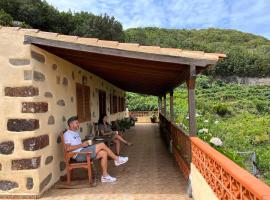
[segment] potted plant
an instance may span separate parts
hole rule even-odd
[[[157,117],[154,113],[150,118],[152,123],[156,123],[157,121]]]

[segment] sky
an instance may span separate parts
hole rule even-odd
[[[110,16],[114,16],[123,25],[124,29],[140,27],[154,27],[180,29],[184,28],[189,29],[215,28],[236,29],[241,31],[263,36],[270,39],[270,0],[75,0],[47,0],[47,2],[61,11],[86,11],[98,15],[106,13]]]

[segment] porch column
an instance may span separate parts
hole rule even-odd
[[[166,118],[166,92],[163,96],[163,114]]]
[[[173,89],[171,90],[170,91],[170,121],[173,122],[174,122],[174,112],[173,97],[173,93],[174,93]]]
[[[162,98],[160,95],[158,98],[158,112],[161,113],[162,113]]]
[[[194,65],[190,65],[189,72],[189,76],[187,81],[188,93],[188,101],[189,119],[189,135],[192,136],[196,136],[196,119],[195,102],[195,89],[196,71],[196,66]]]

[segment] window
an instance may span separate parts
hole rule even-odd
[[[119,95],[118,100],[118,112],[121,112],[122,111],[121,98]]]
[[[125,111],[126,107],[125,102],[125,97],[122,97],[121,99],[122,111]]]
[[[99,113],[101,117],[103,114],[106,114],[106,92],[102,90],[99,90]]]
[[[113,96],[113,113],[117,113],[118,111],[118,105],[117,100],[118,100],[117,96]]]
[[[121,112],[125,111],[125,106],[126,108],[125,101],[125,97],[115,96],[114,97],[111,93],[110,96],[110,112],[111,114],[119,112]]]
[[[90,103],[90,87],[77,83],[76,86],[76,92],[77,106],[77,110],[78,120],[81,122],[89,121],[91,120]]]
[[[113,96],[114,95],[110,94],[110,114],[113,114]]]

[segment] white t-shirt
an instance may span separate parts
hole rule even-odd
[[[65,144],[69,144],[69,145],[73,146],[77,145],[82,144],[81,138],[78,132],[70,131],[72,130],[67,130],[64,134],[64,140]],[[82,147],[77,149],[76,149],[71,152],[79,152],[83,149]]]

